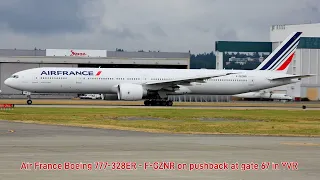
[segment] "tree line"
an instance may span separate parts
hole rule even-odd
[[[230,53],[226,52],[227,53],[223,53],[224,64],[224,68],[227,69],[239,69],[250,70],[254,69],[260,65],[261,63],[258,58],[262,58],[265,59],[268,55],[269,54],[255,52],[250,54],[248,53],[242,53],[238,52],[234,53]],[[211,52],[209,53],[191,54],[190,59],[190,68],[193,69],[198,69],[202,68],[211,69],[215,69],[216,67],[216,58],[215,53]],[[243,59],[244,63],[246,64],[242,64],[235,62],[237,61],[231,61],[228,59],[236,58]]]

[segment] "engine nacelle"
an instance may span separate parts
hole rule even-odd
[[[129,101],[136,100],[140,100],[145,96],[147,95],[147,91],[141,86],[143,85],[136,84],[122,83],[124,84],[119,84],[117,88],[117,92],[118,100],[125,100]]]

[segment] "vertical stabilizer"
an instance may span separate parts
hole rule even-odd
[[[289,65],[291,63],[300,40],[302,32],[295,32],[291,34],[276,48],[255,70],[266,70],[287,73]]]

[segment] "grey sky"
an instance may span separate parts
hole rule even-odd
[[[320,12],[320,0],[160,0],[38,0],[0,0],[0,48],[17,48],[28,49],[36,47],[43,49],[48,48],[78,48],[115,50],[115,48],[122,48],[129,51],[136,51],[141,49],[148,50],[173,51],[186,52],[190,50],[195,53],[208,52],[212,51],[216,40],[242,40],[269,41],[269,26],[275,24],[292,24],[312,22],[319,22]]]

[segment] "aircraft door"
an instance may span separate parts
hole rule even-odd
[[[248,85],[250,90],[253,90],[254,84],[255,84],[254,79],[254,77],[250,76],[248,76]]]
[[[76,81],[75,88],[76,86],[75,90],[78,91],[80,91],[80,87],[81,87],[83,83],[83,79],[85,78],[82,77],[76,77]]]
[[[249,78],[249,86],[253,86],[254,84],[254,78]]]
[[[254,77],[250,76],[248,76],[248,84],[249,86],[253,86],[254,84]]]
[[[82,77],[76,77],[76,84],[82,84]]]
[[[33,76],[32,75],[31,83],[34,84],[38,84],[39,82],[39,78],[41,77]]]

